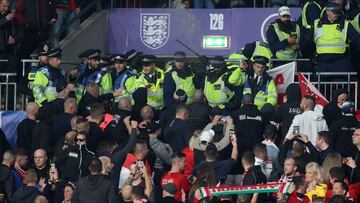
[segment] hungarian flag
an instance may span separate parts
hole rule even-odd
[[[294,62],[290,62],[292,63],[285,64],[283,65],[267,71],[268,74],[272,77],[277,88],[278,98],[278,103],[283,103],[283,97],[285,96],[286,92],[286,88],[292,83],[294,83],[295,71],[296,63]]]
[[[316,102],[316,104],[323,106],[323,107],[327,105],[329,102],[318,90],[312,83],[307,80],[301,72],[298,72],[298,77],[299,85],[302,96],[303,97],[307,95],[310,95],[314,97]]]

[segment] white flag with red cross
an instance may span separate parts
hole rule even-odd
[[[292,63],[285,64],[283,65],[267,71],[267,72],[273,79],[275,83],[277,89],[278,97],[278,103],[283,103],[283,99],[286,93],[286,88],[292,83],[294,83],[294,79],[295,75],[296,63],[294,62],[290,62]]]

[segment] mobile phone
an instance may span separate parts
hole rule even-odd
[[[137,162],[136,160],[136,165],[139,169],[140,168],[144,166],[144,162],[139,160]]]
[[[230,129],[229,132],[230,140],[235,139],[233,138],[237,135],[236,134],[234,129]]]
[[[299,135],[300,131],[300,127],[298,126],[293,126],[293,134],[295,135]]]
[[[56,167],[54,163],[51,163],[50,172],[53,173],[56,171]]]

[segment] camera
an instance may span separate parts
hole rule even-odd
[[[298,126],[293,126],[293,134],[297,136],[299,136],[300,131],[300,127]]]
[[[141,168],[144,167],[144,162],[139,160],[135,162],[137,163],[136,164],[137,168]]]

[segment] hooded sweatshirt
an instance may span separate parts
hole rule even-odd
[[[115,191],[115,187],[112,185],[110,180],[106,179],[106,177],[102,175],[89,175],[79,180],[77,184],[76,189],[73,196],[73,201],[71,202],[79,202],[84,203],[88,202],[97,203],[106,203],[119,202],[118,196]]]
[[[283,123],[282,134],[282,136],[285,136],[288,131],[293,119],[297,115],[301,113],[300,106],[301,98],[301,94],[300,89],[298,84],[291,84],[287,87],[286,92],[287,98],[287,102],[280,105],[278,109],[273,115],[271,120],[272,120],[278,123]]]
[[[308,136],[310,142],[315,146],[316,137],[318,136],[318,132],[323,131],[328,131],[328,127],[325,120],[323,119],[323,115],[318,113],[314,111],[308,110],[310,111],[306,111],[299,115],[296,115],[293,120],[286,137],[287,139],[293,132],[293,127],[295,126],[299,126],[300,132]]]
[[[323,111],[324,118],[326,121],[328,126],[331,126],[333,122],[334,122],[342,118],[342,113],[341,109],[337,103],[338,96],[341,94],[346,93],[347,93],[347,90],[345,89],[336,89],[338,90],[334,90],[332,96],[332,101],[324,107]]]

